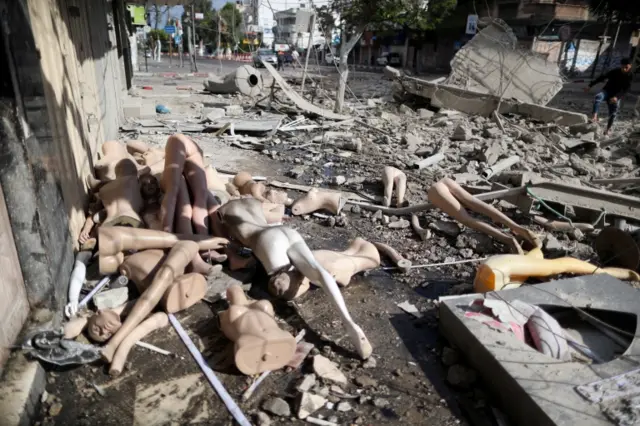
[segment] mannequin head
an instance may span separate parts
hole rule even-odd
[[[88,319],[87,331],[91,339],[97,342],[104,342],[111,338],[118,330],[121,326],[120,316],[115,312],[111,310],[100,311]]]
[[[245,171],[240,171],[242,172],[237,173],[233,180],[233,185],[237,188],[241,188],[246,184],[252,181],[252,177],[251,174]]]
[[[149,174],[145,175],[142,175],[139,179],[141,191],[141,194],[145,200],[152,200],[157,198],[160,194],[160,186],[158,180],[153,176]]]

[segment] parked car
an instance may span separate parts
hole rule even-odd
[[[277,57],[276,52],[270,49],[259,49],[254,55],[253,59],[254,67],[258,68],[262,66],[262,61],[266,62],[272,65],[277,65]]]
[[[400,66],[402,63],[402,57],[399,53],[391,52],[384,52],[381,56],[376,59],[376,64],[383,66],[389,65],[394,66]]]
[[[329,52],[325,54],[325,63],[328,65],[339,65],[340,61],[340,57],[336,56]]]

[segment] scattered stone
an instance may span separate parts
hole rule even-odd
[[[384,408],[390,405],[389,401],[387,399],[381,398],[375,398],[373,401],[373,405],[378,408]]]
[[[313,369],[317,376],[324,380],[332,381],[341,384],[347,384],[347,380],[346,376],[342,373],[336,364],[331,361],[327,358],[321,355],[315,355],[313,359]]]
[[[355,379],[355,383],[360,386],[365,388],[369,387],[373,387],[377,386],[378,382],[374,379],[369,376],[365,375],[360,375]]]
[[[242,116],[244,112],[243,107],[240,105],[230,105],[225,107],[225,110],[226,116],[233,117],[235,117]]]
[[[381,210],[377,210],[371,217],[373,222],[381,221],[383,217],[383,214]]]
[[[497,138],[501,136],[502,132],[499,128],[495,127],[488,127],[483,130],[483,136],[486,138]]]
[[[112,309],[125,303],[128,301],[128,287],[122,287],[120,288],[112,289],[100,292],[93,297],[94,304],[98,310]]]
[[[281,417],[287,417],[291,415],[291,411],[288,403],[284,399],[275,397],[267,400],[262,404],[262,409],[268,412]]]
[[[398,107],[398,111],[407,115],[411,115],[411,116],[415,115],[415,112],[408,106],[404,104],[403,104]]]
[[[55,401],[50,407],[48,411],[49,416],[54,417],[58,416],[60,413],[63,407],[62,403],[58,401]]]
[[[298,398],[298,404],[297,415],[299,419],[304,419],[308,416],[312,414],[321,408],[327,403],[327,399],[319,395],[312,394],[308,392],[303,392]]]
[[[435,114],[435,113],[429,110],[425,109],[418,109],[417,112],[419,115],[421,119],[427,119],[432,118]]]
[[[456,127],[456,128],[450,138],[453,141],[466,141],[470,139],[472,135],[471,130],[467,128],[462,124],[461,124]]]
[[[366,369],[374,368],[377,366],[377,362],[374,357],[370,357],[364,362],[362,366]]]
[[[448,366],[452,366],[458,363],[460,359],[460,355],[458,351],[452,348],[448,347],[444,347],[443,349],[441,358],[444,365]]]
[[[545,239],[544,242],[544,249],[551,252],[558,251],[564,251],[565,249],[555,236],[551,234],[547,234]]]
[[[429,223],[428,227],[433,230],[440,232],[450,237],[457,237],[461,231],[457,223],[444,221],[440,220],[436,220],[436,221]]]
[[[496,163],[500,157],[502,153],[502,147],[499,141],[495,141],[490,143],[484,151],[481,157],[481,159],[485,162],[490,166]]]
[[[477,374],[474,370],[470,369],[465,366],[461,364],[457,364],[450,367],[447,374],[447,381],[454,386],[466,388],[473,384],[477,378]]]
[[[305,171],[306,171],[306,167],[302,166],[296,166],[291,169],[287,172],[288,176],[293,177],[291,178],[297,179],[304,175]]]
[[[540,133],[534,132],[529,132],[521,135],[521,139],[525,142],[531,144],[544,144],[546,141],[546,137]]]
[[[401,124],[401,119],[398,115],[384,111],[381,114],[381,118],[390,122],[391,124],[400,126],[399,125]]]
[[[580,158],[577,154],[573,153],[569,157],[571,165],[579,174],[586,175],[594,177],[598,177],[599,173],[598,169],[593,166],[587,161]]]
[[[342,412],[347,412],[352,410],[353,409],[350,403],[346,401],[342,401],[336,406],[336,410]]]
[[[344,176],[338,175],[339,176],[334,176],[331,181],[331,183],[338,186],[343,184],[346,182],[346,178]]]
[[[465,248],[471,248],[476,252],[481,254],[485,254],[494,253],[493,246],[494,242],[492,238],[488,235],[477,232],[466,232],[459,235],[456,241],[456,247],[460,249]]]
[[[271,424],[271,418],[265,413],[261,411],[258,411],[254,416],[255,421],[257,425],[258,426],[270,426]]]
[[[350,210],[351,210],[352,213],[357,214],[361,213],[362,210],[360,206],[355,204],[353,205],[352,205]]]
[[[310,390],[316,383],[316,378],[315,374],[306,374],[303,379],[297,387],[298,391],[306,392]]]
[[[367,106],[373,108],[374,106],[375,108],[377,104],[376,104],[375,100],[371,99],[367,99]]]
[[[207,121],[214,121],[220,118],[226,117],[225,116],[225,110],[221,108],[209,108],[204,111],[203,112],[206,117]]]
[[[410,226],[410,222],[405,219],[401,218],[396,221],[389,223],[388,227],[392,229],[405,229],[409,227]]]
[[[410,152],[414,152],[419,148],[422,143],[421,139],[415,135],[411,133],[405,133],[401,139],[401,143],[407,146],[407,150]]]

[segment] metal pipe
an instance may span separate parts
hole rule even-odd
[[[520,162],[520,156],[512,156],[498,162],[491,167],[488,168],[483,171],[482,174],[485,179],[488,179],[501,172]]]

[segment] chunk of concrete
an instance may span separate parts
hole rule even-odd
[[[453,141],[466,141],[470,139],[471,137],[471,130],[467,128],[467,127],[461,124],[456,127],[456,128],[450,138]]]
[[[225,107],[225,112],[226,116],[233,117],[238,117],[242,115],[243,115],[244,111],[242,106],[240,105],[230,105]]]
[[[557,62],[548,60],[544,56],[519,47],[517,38],[509,26],[502,20],[494,20],[479,32],[458,51],[451,62],[451,72],[444,84],[461,86],[475,92],[488,94],[506,99],[516,99],[522,102],[545,105],[562,89],[563,83]]]
[[[203,115],[205,116],[208,121],[213,121],[217,119],[225,117],[225,110],[221,108],[208,108],[203,111]]]
[[[299,419],[304,419],[318,410],[324,406],[327,401],[327,399],[319,395],[312,394],[308,392],[304,392],[299,395],[297,402],[298,407],[297,411],[297,415]]]
[[[100,310],[111,309],[120,306],[128,301],[128,287],[122,287],[120,288],[112,289],[101,292],[97,294],[93,297],[93,302],[97,309]]]
[[[440,327],[445,337],[463,353],[474,355],[467,359],[471,365],[484,379],[500,405],[514,424],[525,426],[554,425],[575,425],[603,426],[611,424],[598,405],[581,397],[576,391],[576,387],[624,373],[636,367],[635,360],[640,360],[640,346],[638,338],[634,338],[622,357],[609,362],[599,363],[568,362],[554,359],[534,349],[511,333],[500,332],[465,316],[465,309],[480,295],[440,297],[439,311]],[[618,314],[625,315],[631,329],[638,330],[640,326],[640,293],[630,285],[605,274],[600,274],[555,281],[482,295],[482,297],[510,302],[517,300],[544,307],[549,312],[571,311],[570,306],[614,315]],[[603,345],[589,344],[589,348],[596,353],[602,350]]]
[[[284,417],[288,417],[291,413],[289,405],[284,399],[280,398],[271,398],[267,400],[262,404],[262,409],[268,412],[277,416]]]
[[[347,379],[345,375],[341,372],[336,364],[325,357],[321,355],[315,355],[313,359],[313,369],[316,375],[324,380],[335,382],[341,384],[347,384]]]

